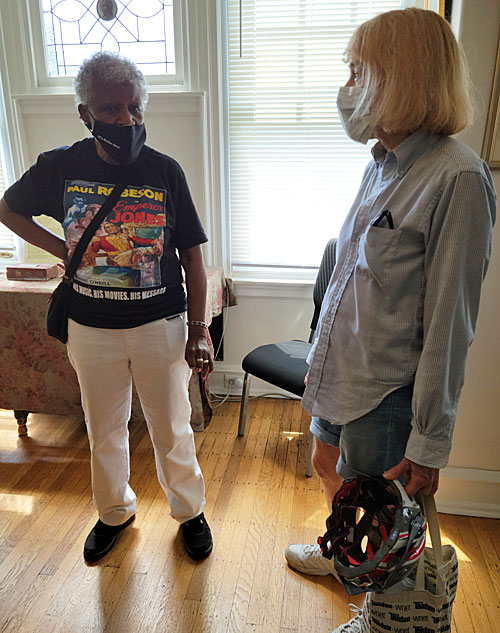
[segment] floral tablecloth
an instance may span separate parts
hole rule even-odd
[[[60,280],[40,281],[8,281],[2,271],[0,275],[0,408],[16,411],[63,414],[81,410],[79,389],[76,376],[67,358],[65,345],[48,336],[46,330],[46,315],[49,297]],[[214,317],[221,314],[223,306],[234,305],[231,280],[225,280],[223,268],[207,268],[207,305],[206,320],[209,324]],[[211,412],[208,381],[202,382],[197,374],[193,374],[190,384],[190,397],[192,408],[191,424],[195,430],[203,430],[210,420]],[[134,397],[133,416],[142,415],[138,398]]]

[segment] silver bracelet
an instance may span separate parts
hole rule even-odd
[[[198,326],[206,328],[208,328],[208,324],[202,321],[194,320],[188,320],[187,323],[188,326]]]

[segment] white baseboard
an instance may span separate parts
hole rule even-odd
[[[436,495],[436,503],[439,512],[450,514],[495,518],[500,518],[500,471],[489,471],[471,468],[458,468],[450,466],[440,470],[440,482],[439,489]]]
[[[490,471],[472,468],[462,468],[450,466],[440,470],[440,484],[436,499],[438,511],[442,513],[492,518],[500,518],[500,471]],[[214,393],[223,394],[227,393],[227,387],[224,387],[224,374],[237,375],[243,379],[244,373],[241,366],[226,365],[217,363],[216,368],[210,378],[210,388]],[[259,396],[271,394],[292,398],[292,395],[265,382],[253,377],[250,386],[250,395]],[[241,389],[233,388],[231,395],[241,395]]]

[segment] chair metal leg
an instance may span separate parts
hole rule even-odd
[[[246,372],[244,376],[241,402],[240,407],[240,411],[238,431],[238,436],[243,436],[245,431],[246,420],[248,404],[251,376]]]
[[[310,478],[313,474],[312,455],[314,447],[314,443],[315,439],[313,434],[309,431],[308,438],[307,450],[306,459],[306,467],[305,476]]]

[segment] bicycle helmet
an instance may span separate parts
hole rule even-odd
[[[407,494],[399,481],[388,481],[381,476],[375,477],[360,476],[346,479],[334,497],[331,514],[326,521],[327,533],[317,539],[324,557],[330,559],[334,557],[335,568],[349,595],[355,595],[364,592],[383,592],[412,573],[416,574],[416,564],[425,547],[426,521],[418,503]]]

